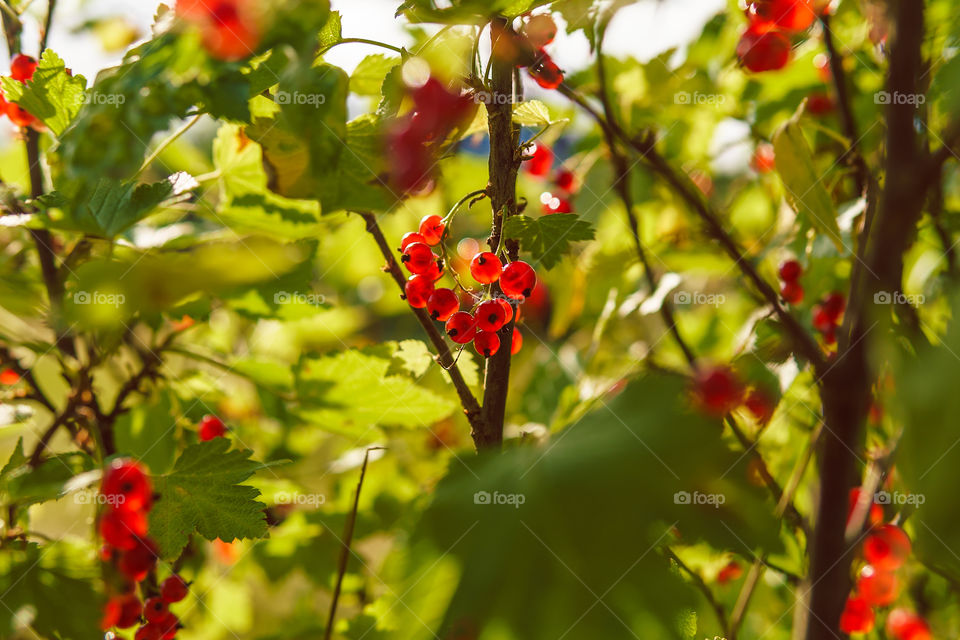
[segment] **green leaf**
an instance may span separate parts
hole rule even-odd
[[[4,95],[7,100],[16,103],[43,122],[57,137],[64,131],[80,110],[86,100],[108,100],[111,96],[103,96],[93,93],[87,98],[85,94],[86,80],[82,75],[71,76],[66,72],[65,63],[58,55],[48,48],[42,55],[32,79],[25,84],[8,77],[0,79]]]
[[[407,339],[399,342],[393,357],[401,361],[403,367],[412,375],[417,378],[422,377],[434,362],[434,357],[425,343],[419,340],[413,339]]]
[[[96,186],[85,204],[80,208],[78,222],[82,228],[87,228],[98,234],[113,237],[120,233],[147,215],[173,193],[173,185],[169,180],[151,184],[121,183],[104,178]]]
[[[530,100],[515,105],[513,112],[513,121],[521,126],[544,127],[569,121],[565,118],[556,120],[551,118],[548,107],[542,102],[538,100]]]
[[[372,427],[383,425],[411,428],[425,427],[450,415],[454,408],[453,402],[426,389],[407,376],[399,375],[387,375],[391,360],[353,350],[348,350],[332,356],[304,360],[298,384],[299,397],[310,399],[312,405],[299,412],[303,417],[328,430],[358,436],[371,432]]]
[[[594,231],[591,225],[574,214],[553,214],[535,218],[520,215],[508,218],[504,225],[504,233],[506,237],[520,240],[523,249],[532,253],[534,259],[547,269],[552,268],[569,251],[572,242],[593,239]]]
[[[154,487],[161,497],[156,503],[150,515],[150,533],[157,544],[162,558],[176,558],[187,544],[192,533],[196,532],[208,540],[220,539],[229,542],[235,539],[264,537],[267,533],[265,505],[255,499],[261,494],[256,488],[240,484],[264,465],[249,459],[253,452],[246,450],[228,450],[231,443],[227,438],[215,438],[209,441],[189,446],[178,459],[170,473],[153,477]]]
[[[837,212],[823,181],[823,175],[814,166],[812,152],[804,136],[796,116],[789,120],[774,134],[773,141],[776,158],[776,167],[785,187],[787,201],[800,217],[820,232],[827,235],[840,252],[844,251],[842,240],[837,221]]]
[[[321,49],[326,48],[339,42],[342,38],[342,21],[340,11],[331,11],[326,22],[320,32],[318,38],[318,43]]]
[[[399,64],[401,60],[399,56],[393,56],[389,57],[383,54],[373,54],[365,57],[356,67],[350,77],[349,86],[350,91],[357,94],[367,96],[379,96],[386,76],[391,70]]]

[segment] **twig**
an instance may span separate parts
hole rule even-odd
[[[480,406],[463,377],[455,361],[445,340],[425,310],[413,308],[414,313],[437,352],[437,361],[447,372],[456,390],[465,414],[472,430],[471,434],[478,449],[482,444],[480,439],[485,431],[482,424],[482,414]],[[373,214],[368,212],[356,212],[365,222],[367,231],[372,235],[386,261],[385,269],[393,278],[403,293],[406,281],[389,245]]]
[[[57,0],[48,0],[48,7],[40,36],[39,53],[41,57],[47,46],[48,38],[50,33],[53,16],[57,5]]]
[[[365,452],[352,508],[345,524],[345,528],[341,542],[342,546],[338,561],[338,571],[325,630],[324,631],[324,640],[329,640],[331,637],[344,576],[346,572],[359,504],[360,495],[363,484],[368,463],[369,455],[372,450],[380,450],[384,447],[368,447]]]
[[[157,157],[180,137],[196,124],[202,117],[203,113],[198,113],[190,119],[176,131],[158,145],[158,146],[144,161],[133,177],[135,178],[144,172]]]
[[[670,547],[665,546],[663,549],[665,555],[676,563],[679,568],[690,576],[694,584],[703,595],[712,609],[722,631],[724,636],[729,636],[728,632],[729,624],[725,609],[717,600],[709,586],[705,582],[702,577],[683,562]]]

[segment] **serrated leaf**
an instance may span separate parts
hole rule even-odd
[[[434,362],[434,357],[425,343],[419,340],[413,339],[407,339],[399,342],[393,357],[400,360],[403,367],[415,377],[418,378],[424,374]]]
[[[566,122],[567,118],[555,120],[551,118],[547,105],[539,100],[530,100],[515,105],[513,111],[513,121],[521,126],[542,127],[546,127],[555,124]]]
[[[379,95],[386,76],[402,59],[398,56],[387,56],[383,54],[373,54],[365,57],[356,67],[350,77],[349,84],[350,91],[357,94],[367,96],[375,96]]]
[[[16,103],[43,122],[58,137],[67,127],[77,114],[87,98],[85,94],[86,80],[82,75],[71,76],[66,72],[65,63],[58,55],[48,48],[42,55],[32,79],[26,83],[22,83],[9,77],[0,78],[5,99]],[[92,94],[90,99],[97,99],[96,94]]]
[[[326,48],[338,42],[342,39],[342,21],[340,11],[331,11],[325,23],[318,36],[318,43],[321,48]]]
[[[504,225],[505,237],[518,239],[523,249],[531,253],[535,261],[550,270],[569,251],[571,242],[594,239],[594,229],[589,223],[579,218],[574,214],[554,214],[535,218],[519,215],[508,218]]]
[[[385,425],[412,428],[425,427],[449,415],[454,409],[454,402],[422,387],[409,377],[400,375],[387,375],[391,360],[353,350],[348,350],[332,356],[305,360],[298,384],[299,397],[309,398],[312,405],[304,408],[301,415],[327,430],[359,436],[369,432],[372,439],[376,433],[370,427]]]
[[[92,221],[94,231],[109,237],[115,236],[144,217],[173,193],[173,186],[169,180],[150,184],[122,183],[104,178],[97,184],[89,198],[81,208],[78,220],[82,226],[88,227]]]
[[[150,535],[157,544],[162,558],[176,558],[187,544],[192,533],[196,532],[208,540],[220,539],[227,542],[237,539],[262,537],[268,534],[264,504],[255,500],[261,493],[256,489],[241,483],[264,465],[249,459],[253,452],[246,450],[228,450],[231,443],[227,438],[215,438],[209,441],[189,446],[179,457],[170,473],[153,477],[154,487],[161,497],[156,503],[150,515]]]
[[[774,134],[773,141],[776,158],[776,167],[785,187],[787,201],[798,215],[820,232],[826,235],[836,246],[839,252],[844,250],[837,220],[837,212],[822,180],[822,174],[814,167],[812,151],[804,137],[796,116],[789,120]]]

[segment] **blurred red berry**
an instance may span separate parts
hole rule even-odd
[[[753,72],[762,72],[781,69],[789,62],[791,54],[791,45],[789,39],[781,33],[761,30],[754,25],[750,25],[741,36],[736,49],[736,53],[742,65],[747,69]]]
[[[543,176],[547,175],[552,167],[554,159],[554,155],[551,149],[547,146],[535,140],[528,152],[531,157],[526,163],[525,167],[527,172],[531,175],[536,176]]]
[[[13,79],[23,82],[29,81],[32,78],[39,63],[33,57],[22,54],[17,54],[11,62],[10,75]]]
[[[702,407],[708,412],[717,416],[724,416],[735,408],[741,403],[743,395],[743,388],[733,371],[726,367],[713,367],[700,371],[695,379],[695,392]]]
[[[198,436],[201,441],[208,441],[217,437],[221,437],[225,435],[227,430],[225,424],[217,416],[207,414],[203,416],[200,422],[198,430]]]
[[[523,32],[526,36],[532,47],[538,50],[549,44],[555,39],[557,32],[557,26],[552,17],[546,14],[539,14],[530,17],[527,21],[523,28]]]
[[[541,87],[547,89],[556,89],[563,81],[563,72],[545,51],[541,50],[537,52],[536,61],[528,69],[528,73],[537,83]]]
[[[895,600],[897,595],[897,580],[895,575],[891,572],[882,571],[873,566],[868,564],[861,569],[857,582],[857,591],[864,600],[875,606],[887,606]]]
[[[911,544],[909,538],[901,528],[892,524],[885,524],[874,529],[864,542],[863,554],[866,561],[878,569],[888,571],[897,569],[905,562],[911,551]]]
[[[810,27],[816,18],[816,13],[813,0],[753,0],[748,7],[748,15],[752,23],[760,28],[775,29],[791,32],[803,31]]]
[[[811,115],[820,116],[828,114],[834,110],[835,104],[831,96],[822,92],[816,92],[809,95],[807,99],[807,110]]]
[[[791,259],[785,261],[780,264],[778,272],[780,279],[787,282],[791,282],[797,280],[802,273],[802,267],[798,261]]]
[[[147,521],[145,515],[138,511],[122,511],[108,508],[102,515],[99,522],[99,532],[105,543],[117,549],[124,550],[134,549],[137,545],[138,537],[145,535],[147,531]]]
[[[840,618],[840,630],[845,633],[867,633],[873,629],[875,617],[872,609],[869,603],[861,597],[849,597]]]
[[[132,549],[124,551],[121,555],[118,564],[119,570],[127,577],[135,582],[140,582],[145,578],[149,571],[155,567],[157,559],[156,547],[152,541],[146,538],[139,538]]]
[[[149,509],[152,503],[152,486],[142,466],[135,461],[128,459],[117,459],[112,462],[106,471],[101,486],[101,493],[104,497],[106,504],[119,511],[138,511]]]
[[[161,596],[166,603],[174,603],[182,601],[188,595],[188,584],[178,575],[174,574],[167,578],[161,585]]]
[[[919,616],[903,608],[892,609],[887,618],[886,625],[887,633],[896,640],[930,640],[931,634],[928,624]]]
[[[511,354],[515,355],[522,349],[523,341],[523,337],[521,332],[518,327],[514,327],[512,334],[511,345]]]
[[[717,582],[722,585],[742,577],[743,570],[741,566],[735,561],[732,560],[720,570],[717,575]]]
[[[759,173],[771,173],[775,168],[775,152],[772,144],[764,142],[757,145],[755,149],[751,162],[751,166]]]
[[[781,296],[788,304],[795,305],[802,303],[805,293],[801,284],[796,281],[783,281],[780,287]]]

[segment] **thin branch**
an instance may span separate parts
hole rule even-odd
[[[48,0],[48,6],[45,18],[40,35],[39,54],[42,55],[46,48],[50,32],[53,17],[57,4],[57,0]]]
[[[341,541],[341,550],[338,560],[338,571],[328,616],[326,627],[324,631],[324,640],[330,640],[333,628],[344,576],[347,568],[359,505],[360,496],[371,451],[384,449],[381,447],[370,447],[366,449],[354,498],[353,506],[345,524],[345,528]]]
[[[141,174],[155,161],[157,157],[180,137],[196,124],[201,118],[203,114],[199,113],[192,117],[188,121],[172,134],[158,145],[156,149],[145,159],[139,169],[134,175],[134,179]]]
[[[713,611],[719,625],[725,637],[729,636],[728,630],[729,626],[728,619],[724,608],[715,597],[712,591],[700,575],[688,566],[668,547],[664,547],[663,550],[665,555],[670,559],[675,562],[680,569],[690,576],[693,583],[704,596]]]
[[[437,361],[447,372],[456,390],[465,414],[471,427],[475,444],[480,448],[482,435],[485,431],[483,427],[481,407],[463,377],[444,338],[424,309],[411,308],[437,352]],[[365,222],[367,231],[372,235],[386,261],[385,271],[390,274],[403,293],[406,281],[389,245],[373,214],[369,212],[357,212]]]

